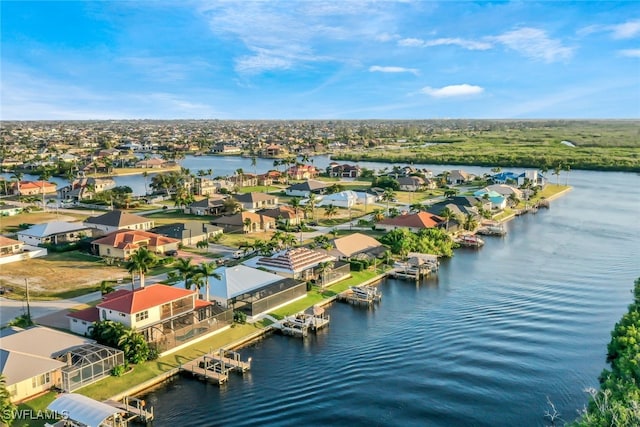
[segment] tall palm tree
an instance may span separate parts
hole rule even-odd
[[[189,278],[193,275],[195,267],[192,263],[191,265],[192,257],[186,258],[178,258],[173,265],[180,273],[184,281],[185,288],[188,288],[188,283]]]
[[[465,217],[463,223],[463,228],[468,231],[473,231],[478,226],[478,222],[471,213],[468,213]]]
[[[382,201],[386,201],[387,211],[387,215],[388,217],[390,213],[389,210],[389,202],[393,200],[395,197],[395,193],[392,189],[388,188],[387,188],[382,195]]]
[[[204,278],[205,284],[205,300],[208,301],[210,300],[209,277],[213,277],[218,280],[222,280],[220,274],[215,272],[217,265],[215,262],[208,262],[210,263],[203,262],[195,270],[197,274],[201,274]]]
[[[251,166],[252,166],[254,170],[254,173],[257,177],[257,157],[254,155],[252,155],[251,160]]]
[[[41,172],[39,176],[39,180],[41,180],[41,184],[42,206],[44,211],[46,207],[45,200],[45,191],[44,187],[46,182],[51,178],[52,174],[51,170],[47,168],[44,168]]]
[[[325,210],[325,216],[328,218],[330,218],[336,215],[337,215],[337,209],[333,204],[329,204],[324,208]]]
[[[144,247],[140,247],[133,255],[131,255],[126,265],[127,271],[132,274],[137,272],[140,278],[140,287],[144,289],[144,284],[145,274],[157,263],[157,259],[154,254]],[[132,282],[132,289],[133,287],[133,280]]]
[[[17,193],[19,197],[20,196],[20,192],[21,188],[20,189],[20,184],[24,176],[24,174],[23,173],[18,171],[14,171],[11,176],[10,178],[11,180],[16,182]]]
[[[385,217],[383,211],[380,209],[375,209],[372,213],[372,218],[377,222],[382,221]]]
[[[251,219],[250,218],[246,218],[243,220],[243,224],[245,233],[249,233],[251,232],[252,224],[253,224]]]
[[[145,170],[142,174],[144,181],[145,196],[147,196],[148,192],[147,186],[147,182],[148,172],[146,171]]]
[[[446,222],[446,231],[448,231],[448,229],[449,223],[451,219],[455,218],[455,214],[454,213],[450,208],[446,207],[441,211],[440,215]]]
[[[325,285],[326,279],[326,274],[333,269],[334,265],[335,264],[331,261],[326,261],[318,264],[316,271],[321,278],[322,278],[321,282],[323,287]]]
[[[310,193],[307,201],[306,206],[309,206],[310,211],[312,216],[312,220],[315,219],[315,208],[318,202],[318,198],[314,193]]]

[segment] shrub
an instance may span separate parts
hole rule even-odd
[[[247,316],[246,313],[245,313],[241,311],[234,311],[233,319],[235,323],[245,324]]]
[[[112,376],[118,377],[122,376],[125,372],[125,366],[123,365],[117,365],[112,368],[111,373]]]

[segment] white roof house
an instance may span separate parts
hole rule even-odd
[[[348,208],[355,206],[358,201],[358,196],[355,191],[348,190],[340,192],[326,195],[322,196],[322,200],[317,205],[321,207],[325,206],[332,205],[337,207]]]
[[[215,272],[222,276],[220,280],[213,277],[209,277],[209,290],[210,298],[226,308],[228,300],[241,295],[255,290],[284,279],[278,275],[254,268],[243,265],[238,265],[230,267],[224,267],[218,268]]]
[[[25,230],[22,230],[16,233],[19,240],[27,244],[36,245],[44,243],[57,243],[58,238],[63,236],[72,237],[77,237],[77,234],[83,232],[90,236],[92,233],[90,228],[80,222],[52,221],[50,222],[41,224],[37,224]],[[76,240],[72,238],[71,240]]]

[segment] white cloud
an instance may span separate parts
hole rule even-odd
[[[458,46],[468,50],[487,50],[493,47],[491,43],[478,41],[468,40],[457,38],[441,38],[433,40],[429,40],[425,42],[425,46],[430,46],[453,45]]]
[[[409,68],[394,66],[381,66],[375,65],[368,68],[370,72],[394,73],[410,73],[418,75],[419,71],[414,68]]]
[[[613,38],[618,39],[625,39],[632,38],[640,34],[640,20],[636,20],[634,21],[628,21],[624,23],[616,25],[613,25],[609,27],[612,32]]]
[[[400,38],[399,37],[399,36],[395,34],[390,34],[386,32],[384,32],[375,36],[375,40],[383,42],[386,42]]]
[[[424,47],[425,45],[425,41],[421,39],[415,38],[406,38],[398,41],[398,45],[404,47]]]
[[[508,48],[516,51],[525,56],[535,60],[541,60],[545,62],[554,62],[560,60],[566,60],[572,56],[573,49],[562,45],[560,41],[549,38],[545,31],[534,28],[526,27],[511,31],[498,36],[491,37],[491,39],[503,44]]]
[[[621,56],[632,57],[639,57],[640,59],[640,49],[624,49],[626,50],[621,50],[618,52]]]
[[[484,88],[475,85],[463,84],[453,85],[446,86],[439,88],[433,88],[429,86],[422,88],[420,92],[436,98],[454,97],[463,96],[469,96],[481,94],[484,90]]]

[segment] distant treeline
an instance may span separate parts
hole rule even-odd
[[[600,376],[600,391],[590,390],[591,398],[586,412],[570,426],[574,427],[607,427],[611,426],[622,427],[636,427],[640,425],[640,283],[640,278],[635,281],[633,293],[635,301],[629,306],[628,311],[615,326],[611,334],[612,338],[608,346],[607,360],[612,370],[605,369]]]

